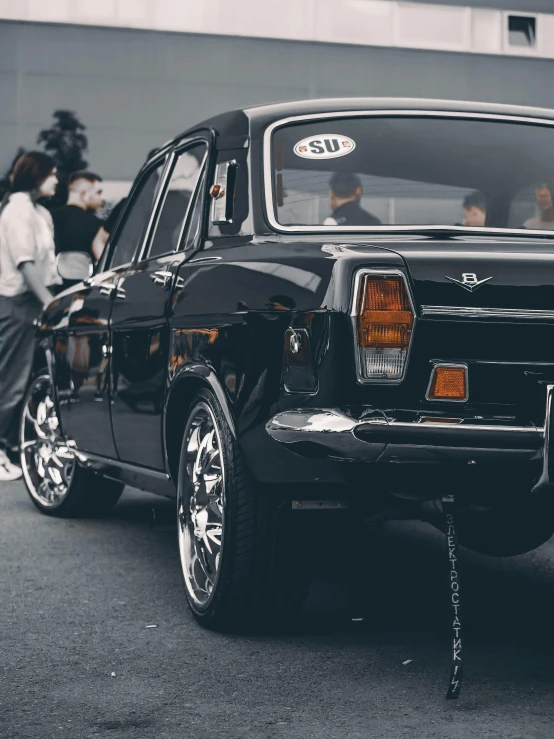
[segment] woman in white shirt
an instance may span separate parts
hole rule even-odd
[[[8,459],[7,450],[17,444],[17,432],[20,408],[31,373],[34,351],[34,321],[53,297],[50,288],[62,283],[56,268],[53,223],[49,212],[37,202],[38,198],[53,197],[58,182],[53,158],[42,152],[27,152],[16,162],[11,178],[10,194],[0,214],[0,481],[19,479],[22,470]]]

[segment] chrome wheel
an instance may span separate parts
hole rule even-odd
[[[220,433],[212,410],[206,402],[200,400],[192,409],[185,431],[185,456],[182,482],[178,498],[178,535],[182,570],[189,597],[194,605],[204,608],[211,601],[219,575],[224,526],[225,492],[225,472]]]
[[[52,396],[51,379],[46,375],[41,375],[35,379],[27,395],[20,428],[20,442],[21,464],[25,481],[31,495],[42,507],[55,508],[62,504],[68,493],[75,467],[75,458],[72,449],[61,435],[59,427],[59,422]]]

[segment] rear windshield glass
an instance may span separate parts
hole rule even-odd
[[[331,229],[391,226],[456,226],[543,230],[554,230],[554,127],[488,120],[399,116],[329,119],[287,125],[274,131],[271,147],[274,213],[279,224],[285,226],[325,226]]]

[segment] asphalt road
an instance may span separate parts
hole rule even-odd
[[[465,599],[466,643],[466,680],[459,701],[444,701],[449,665],[448,596],[445,584],[447,565],[442,536],[423,525],[396,524],[377,534],[367,553],[368,579],[359,585],[372,598],[368,616],[362,624],[351,622],[336,552],[343,548],[349,531],[337,531],[311,590],[302,623],[293,633],[269,633],[239,637],[206,632],[196,624],[186,608],[178,564],[171,503],[128,489],[110,516],[101,520],[56,520],[41,515],[29,501],[21,483],[0,485],[0,738],[139,739],[343,739],[486,737],[513,739],[554,736],[554,655],[553,644],[554,544],[549,544],[529,555],[500,561],[464,553],[461,568]],[[158,526],[150,530],[151,508],[156,508]]]

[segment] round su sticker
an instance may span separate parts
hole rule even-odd
[[[330,159],[344,156],[352,152],[356,145],[352,139],[344,135],[330,134],[317,134],[305,138],[298,142],[294,147],[294,152],[297,156],[308,159]]]

